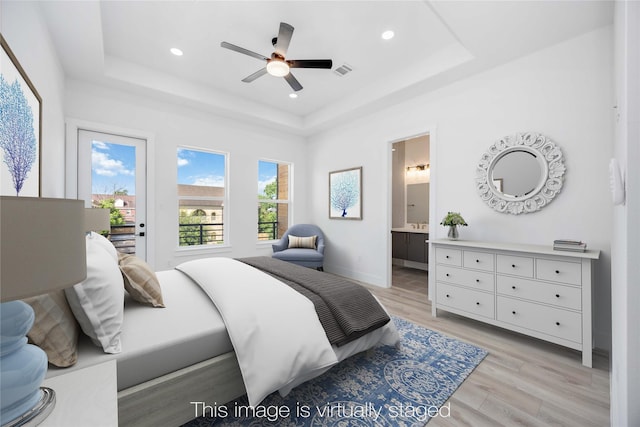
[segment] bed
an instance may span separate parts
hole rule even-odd
[[[161,289],[164,308],[143,305],[133,299],[131,292],[122,292],[124,307],[119,342],[120,350],[107,353],[83,333],[78,341],[77,360],[71,367],[63,368],[50,367],[47,377],[51,377],[113,359],[117,362],[119,424],[125,426],[180,425],[196,417],[193,402],[224,404],[247,393],[256,405],[266,394],[278,390],[284,394],[297,385],[325,371],[341,360],[377,345],[398,345],[399,337],[392,320],[339,345],[329,343],[328,335],[324,335],[325,344],[307,340],[307,350],[286,348],[296,338],[289,335],[299,327],[298,322],[283,321],[288,324],[269,338],[269,321],[259,315],[251,319],[259,325],[227,326],[232,318],[242,313],[237,304],[253,307],[266,298],[260,289],[249,291],[242,288],[243,282],[255,282],[259,276],[263,291],[270,294],[274,291],[263,283],[280,286],[285,293],[293,290],[269,272],[258,270],[253,264],[267,261],[257,257],[242,261],[225,258],[210,258],[187,263],[174,269],[155,273]],[[198,282],[198,272],[205,276],[214,276],[224,283],[223,292],[255,293],[253,300],[236,303],[213,301],[206,286]],[[275,385],[259,379],[256,393],[255,377],[268,370],[278,377],[285,377],[291,365],[306,359],[314,359],[299,369],[295,368],[291,378]],[[285,346],[283,352],[266,355],[269,349],[254,347],[261,339],[272,340],[276,337],[288,337],[275,347]],[[278,302],[265,316],[273,317],[289,305],[301,305]],[[305,269],[319,275],[330,283],[338,279],[326,273]],[[236,352],[235,348],[244,340],[249,347]],[[246,272],[252,276],[251,280],[241,279]],[[296,298],[308,299],[295,290]],[[73,307],[72,298],[67,298]]]

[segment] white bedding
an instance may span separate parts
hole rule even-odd
[[[117,360],[118,390],[122,390],[228,352],[234,351],[225,324],[217,308],[201,288],[182,272],[175,270],[156,272],[161,285],[166,308],[154,308],[141,305],[127,298],[125,303],[124,326],[122,337],[122,352],[118,354],[106,354],[86,337],[80,342],[78,363],[72,367],[62,369],[50,367],[47,373],[48,378],[113,359]],[[321,344],[323,355],[330,363],[321,363],[324,367],[304,373],[299,371],[296,378],[288,378],[271,391],[278,389],[283,396],[296,386],[320,374],[330,368],[334,363],[377,345],[397,345],[401,339],[392,321],[384,326],[341,347],[333,347],[331,357],[327,356],[326,344]],[[249,359],[255,359],[258,368],[253,370],[254,374],[268,374],[279,371],[282,361],[267,359],[261,350],[249,355]],[[231,272],[225,272],[221,264],[226,261],[213,261],[219,263],[215,270],[207,269],[207,275],[222,278],[223,288],[232,288],[234,277],[228,277]],[[244,307],[242,301],[229,304],[229,310],[238,315],[253,312]],[[288,335],[281,331],[270,334],[274,336],[271,347],[275,347],[275,341],[287,341]],[[313,306],[310,301],[296,293],[298,303],[304,307]],[[257,323],[257,317],[252,317],[254,331],[265,328],[265,324]],[[312,345],[306,352],[306,356],[315,356],[318,349]],[[270,291],[269,296],[263,295],[254,299],[255,304],[262,298],[273,298]],[[268,276],[279,287],[291,289]],[[255,270],[259,274],[260,280],[265,279],[262,272]],[[277,307],[292,306],[281,302]],[[328,342],[322,330],[323,342]],[[297,319],[290,324],[300,325]],[[319,322],[314,310],[315,321]]]
[[[230,258],[207,258],[184,263],[176,267],[197,282],[214,302],[225,323],[240,366],[250,405],[256,406],[267,396],[276,390],[289,389],[301,379],[307,379],[318,375],[338,362],[337,356],[328,340],[311,301],[271,276],[241,262]]]

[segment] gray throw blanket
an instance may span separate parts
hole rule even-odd
[[[356,283],[333,275],[279,260],[269,257],[238,258],[238,260],[271,275],[294,289],[312,301],[314,305],[320,321],[331,344],[341,346],[358,338],[388,323],[391,319],[369,291]]]

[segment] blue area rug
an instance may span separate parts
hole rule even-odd
[[[431,417],[451,417],[456,411],[444,403],[487,354],[485,350],[438,333],[394,316],[394,321],[402,338],[401,348],[382,346],[354,356],[340,363],[321,376],[299,386],[283,399],[277,392],[270,395],[257,408],[249,408],[246,396],[217,409],[217,417],[206,417],[200,416],[184,425],[188,427],[231,426],[333,427],[413,427],[424,426]]]

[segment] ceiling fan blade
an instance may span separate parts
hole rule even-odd
[[[267,73],[267,71],[266,67],[265,67],[248,76],[241,81],[244,82],[249,83],[251,82],[262,76]]]
[[[227,42],[221,42],[221,47],[225,48],[256,58],[262,60],[268,60],[269,58],[259,54],[240,47]]]
[[[304,88],[302,86],[295,77],[290,73],[286,75],[285,74],[284,79],[287,81],[294,91],[298,91]]]
[[[283,57],[285,57],[291,40],[294,29],[295,28],[290,25],[281,21],[278,35],[277,40],[275,47],[275,52]]]
[[[332,69],[332,60],[328,59],[322,60],[288,60],[287,62],[291,68],[306,68],[327,69]]]

